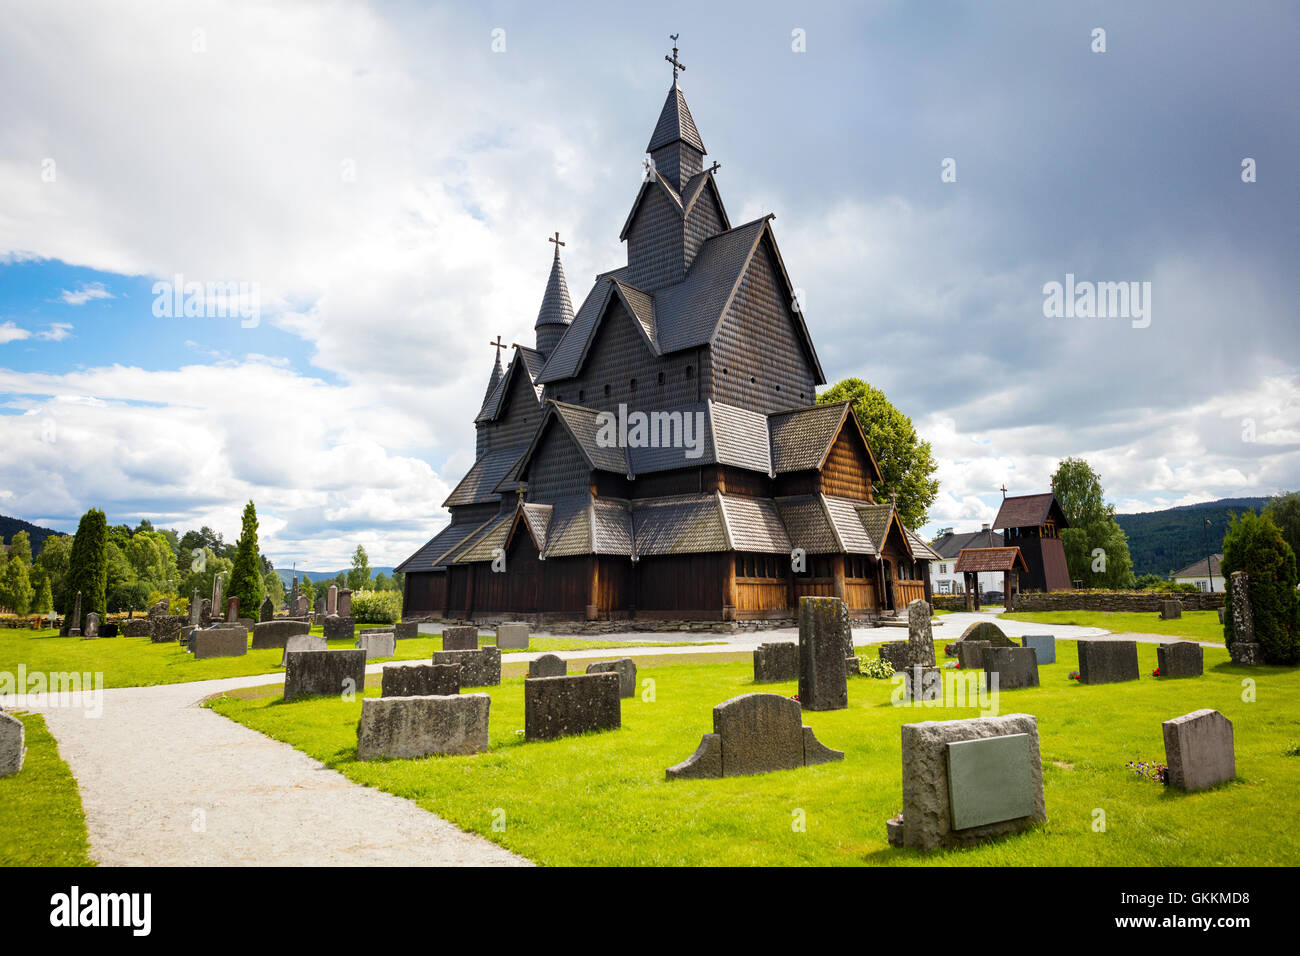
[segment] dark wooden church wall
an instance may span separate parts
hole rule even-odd
[[[684,251],[688,270],[703,243],[713,236],[723,231],[722,216],[712,189],[706,184],[701,187],[701,193],[684,222]]]
[[[418,615],[441,614],[445,594],[446,572],[414,572],[405,575],[402,614],[404,618]]]
[[[854,424],[846,422],[846,426],[833,444],[822,473],[822,489],[825,494],[852,499],[871,500],[872,485],[868,460],[860,442],[850,432]]]
[[[580,617],[586,610],[589,586],[588,559],[584,556],[563,558],[551,558],[540,563],[538,582],[538,610],[542,613],[560,614],[570,617]]]
[[[636,602],[638,616],[666,618],[721,618],[731,558],[729,552],[687,555],[671,555],[641,558],[637,565]]]
[[[755,255],[716,337],[711,351],[709,373],[714,387],[712,399],[763,413],[769,413],[815,403],[814,373],[796,332],[793,314],[767,243],[763,240]]]
[[[539,421],[541,410],[525,368],[520,368],[514,377],[507,398],[507,410],[502,418],[490,423],[485,423],[479,427],[487,433],[487,448],[492,449],[525,444],[531,439]]]
[[[530,463],[527,477],[528,497],[530,501],[545,502],[576,495],[586,494],[590,490],[591,468],[562,423],[552,420]]]
[[[682,281],[685,275],[683,237],[681,217],[671,201],[657,185],[646,192],[628,233],[627,242],[628,263],[631,268],[629,283],[648,292]]]

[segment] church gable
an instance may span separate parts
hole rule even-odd
[[[581,451],[561,422],[551,415],[548,420],[543,434],[534,449],[525,471],[528,499],[532,501],[550,501],[587,493],[591,485],[591,467]]]
[[[480,454],[491,449],[527,444],[540,421],[541,409],[535,388],[521,360],[516,358],[509,371],[504,394],[497,415],[493,420],[479,423],[480,436],[483,440]]]
[[[655,183],[642,193],[626,235],[629,272],[627,279],[631,284],[648,292],[682,281],[685,275],[685,257],[681,208],[670,198],[665,189]]]
[[[713,236],[725,231],[728,227],[726,215],[711,177],[706,174],[701,174],[704,178],[698,189],[698,196],[686,211],[683,227],[685,265],[688,270],[703,243]]]
[[[769,238],[764,238],[754,252],[712,342],[710,369],[714,400],[769,413],[815,402],[815,386],[824,379],[801,320],[793,310],[791,291],[775,257]]]
[[[831,447],[821,473],[822,490],[824,494],[846,498],[871,500],[873,487],[872,474],[874,467],[859,430],[854,427],[851,413]]]

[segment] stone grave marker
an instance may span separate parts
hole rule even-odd
[[[1182,614],[1182,610],[1180,602],[1175,599],[1170,599],[1161,601],[1160,619],[1165,620],[1181,618]]]
[[[259,617],[261,622],[268,622],[274,619],[274,604],[269,594],[261,604]]]
[[[414,621],[409,622],[399,622],[394,625],[394,632],[397,640],[413,639],[419,636],[418,623]]]
[[[368,660],[391,657],[395,655],[396,638],[393,632],[375,629],[368,629],[360,632],[356,642],[356,647],[364,651]]]
[[[847,607],[841,599],[822,597],[801,597],[799,604],[799,655],[800,669],[798,687],[799,702],[802,708],[815,711],[847,709],[847,687],[843,635],[848,622]]]
[[[0,778],[16,775],[22,768],[26,752],[24,723],[0,709]]]
[[[100,635],[100,625],[99,614],[96,612],[91,612],[86,615],[85,627],[82,636],[82,640],[97,639]]]
[[[1091,638],[1082,638],[1077,641],[1080,681],[1084,684],[1096,684],[1134,680],[1138,679],[1139,674],[1136,642]]]
[[[845,754],[826,747],[817,740],[811,728],[802,724],[801,708],[797,702],[777,694],[748,693],[718,704],[713,711],[714,733],[704,735],[698,748],[688,759],[666,770],[666,779],[693,779],[751,775],[841,760]]]
[[[381,697],[394,697],[449,696],[460,694],[460,664],[434,664],[402,665],[394,664],[383,667],[381,682]]]
[[[630,698],[635,696],[637,685],[637,667],[631,658],[624,658],[614,661],[593,663],[587,666],[586,674],[612,672],[619,674],[620,688],[620,698]]]
[[[1037,663],[1041,666],[1055,663],[1056,659],[1055,635],[1023,635],[1022,640],[1022,646],[1026,648],[1032,648],[1036,651]]]
[[[446,626],[442,631],[443,650],[475,650],[479,648],[479,638],[477,626]]]
[[[1164,642],[1157,646],[1158,669],[1161,677],[1194,677],[1203,675],[1203,648],[1198,643],[1191,641]]]
[[[449,696],[399,696],[363,699],[358,731],[357,759],[370,760],[381,758],[408,759],[447,754],[471,754],[488,750],[490,695],[483,693]]]
[[[527,676],[531,678],[565,676],[567,675],[567,665],[565,660],[554,654],[547,653],[530,662]]]
[[[284,689],[284,701],[289,701],[308,696],[337,696],[351,691],[360,696],[365,687],[365,651],[353,650],[299,651],[286,654],[286,671]]]
[[[338,612],[338,598],[339,590],[337,585],[330,585],[327,591],[326,616],[335,616]]]
[[[793,643],[762,643],[753,652],[754,683],[764,683],[798,681],[799,672],[799,652],[798,645]]]
[[[300,652],[324,651],[329,649],[324,637],[305,633],[292,635],[287,638],[282,656],[281,666],[287,666],[289,653]]]
[[[1236,778],[1233,728],[1231,721],[1214,709],[1201,709],[1164,722],[1162,726],[1168,770],[1168,787],[1185,791],[1194,791],[1209,788]]]
[[[354,618],[348,617],[337,615],[327,616],[322,623],[322,631],[327,640],[354,640],[356,632]]]
[[[985,677],[985,688],[991,692],[995,689],[995,680],[997,691],[1020,689],[1039,686],[1039,675],[1036,649],[1029,647],[989,647],[984,650],[981,656]]]
[[[988,641],[991,646],[1010,647],[1018,646],[995,624],[988,621],[981,621],[968,626],[958,640],[958,643],[970,640],[977,641]]]
[[[907,667],[907,661],[909,654],[909,641],[891,641],[880,644],[878,650],[878,657],[889,662],[894,668],[895,672],[901,671]]]
[[[942,673],[938,666],[913,665],[904,667],[894,673],[903,675],[903,699],[915,701],[941,701],[943,696]]]
[[[219,657],[245,656],[248,650],[248,634],[241,628],[225,628],[198,629],[192,632],[190,646],[195,660]]]
[[[351,602],[352,590],[345,587],[339,591],[337,612],[340,617],[351,617]]]
[[[225,620],[230,623],[236,623],[239,619],[239,600],[238,596],[230,596],[226,602],[226,607]]]
[[[285,619],[259,622],[254,625],[253,629],[252,650],[277,648],[282,649],[286,647],[289,638],[310,633],[310,625],[306,622]]]
[[[1253,609],[1251,601],[1249,575],[1243,571],[1235,571],[1230,576],[1230,593],[1232,604],[1233,633],[1231,642],[1228,646],[1232,662],[1236,664],[1255,665],[1263,662],[1262,646],[1256,642]]]
[[[956,646],[959,667],[964,670],[980,669],[983,665],[983,652],[993,646],[989,642],[982,640],[967,640],[958,642]]]
[[[909,632],[907,665],[931,667],[936,664],[931,623],[931,607],[926,601],[918,599],[909,603],[907,608]]]
[[[496,686],[500,684],[501,659],[500,651],[494,646],[488,646],[475,650],[446,650],[432,652],[432,664],[461,664],[461,687]]]
[[[526,623],[514,622],[500,623],[496,628],[496,646],[501,649],[527,649],[529,645],[529,627]]]
[[[525,679],[525,739],[531,741],[548,740],[575,734],[621,728],[620,676],[615,672],[603,672],[590,674]]]

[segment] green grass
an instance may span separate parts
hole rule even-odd
[[[1205,642],[1224,643],[1223,626],[1219,623],[1217,611],[1184,611],[1181,618],[1163,621],[1157,612],[1040,611],[1036,612],[1020,611],[1001,614],[1002,619],[1048,624],[1076,625],[1101,628],[1117,633],[1132,632],[1176,637]]]
[[[362,763],[354,760],[360,703],[326,698],[282,704],[278,689],[252,689],[210,701],[212,709],[303,751],[362,784],[398,795],[537,862],[554,865],[1147,865],[1297,865],[1300,857],[1294,796],[1300,761],[1284,754],[1300,737],[1300,670],[1269,667],[1236,668],[1223,650],[1207,649],[1205,677],[1179,680],[1144,678],[1124,684],[1081,686],[1067,675],[1078,666],[1074,642],[1058,641],[1058,663],[1040,668],[1042,687],[1002,693],[1000,712],[1028,712],[1038,716],[1048,820],[1044,827],[978,848],[925,855],[887,848],[884,821],[901,811],[900,725],[914,721],[978,716],[976,709],[890,707],[891,682],[853,677],[848,710],[803,715],[825,745],[846,751],[846,761],[753,777],[667,782],[663,770],[689,756],[711,726],[711,708],[727,698],[756,689],[791,695],[794,684],[753,686],[747,654],[643,661],[637,678],[655,680],[654,702],[637,697],[623,701],[623,727],[616,731],[539,743],[523,742],[523,680],[508,678],[491,693],[490,750],[481,755]],[[1164,761],[1161,721],[1203,707],[1217,708],[1234,722],[1239,780],[1199,794],[1177,794],[1126,769],[1128,761]],[[1155,645],[1137,646],[1143,675],[1155,668]],[[1242,702],[1242,679],[1255,680],[1257,703]],[[1106,832],[1093,832],[1094,808],[1106,811]],[[793,831],[794,811],[805,813],[806,833]],[[504,811],[505,831],[492,830],[496,811]]]
[[[89,855],[88,838],[81,801],[76,782],[58,752],[56,743],[40,714],[13,714],[24,723],[27,752],[22,770],[16,775],[0,780],[0,866],[95,866]]]
[[[16,674],[20,663],[30,673],[103,673],[104,688],[158,685],[274,673],[280,670],[282,650],[250,650],[245,656],[196,660],[176,643],[152,644],[148,637],[118,637],[86,641],[73,637],[59,637],[57,630],[0,629],[0,672]],[[631,646],[626,642],[591,640],[566,637],[534,637],[527,650],[537,652],[619,648]],[[442,646],[441,637],[422,637],[396,642],[396,656],[379,660],[427,659]],[[354,646],[348,639],[329,641],[330,649],[345,649]],[[495,638],[484,633],[484,643],[491,643]],[[322,628],[315,626],[311,632],[319,636]],[[381,625],[360,625],[362,629]],[[525,652],[506,650],[504,654]]]

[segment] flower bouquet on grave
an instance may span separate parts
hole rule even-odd
[[[1152,671],[1152,676],[1157,678],[1161,676],[1159,667],[1158,667]]]
[[[1081,676],[1078,671],[1074,671],[1068,675],[1068,679],[1073,680],[1080,680]]]
[[[1142,761],[1137,762],[1129,761],[1127,766],[1135,775],[1168,785],[1168,766],[1161,764]]]

